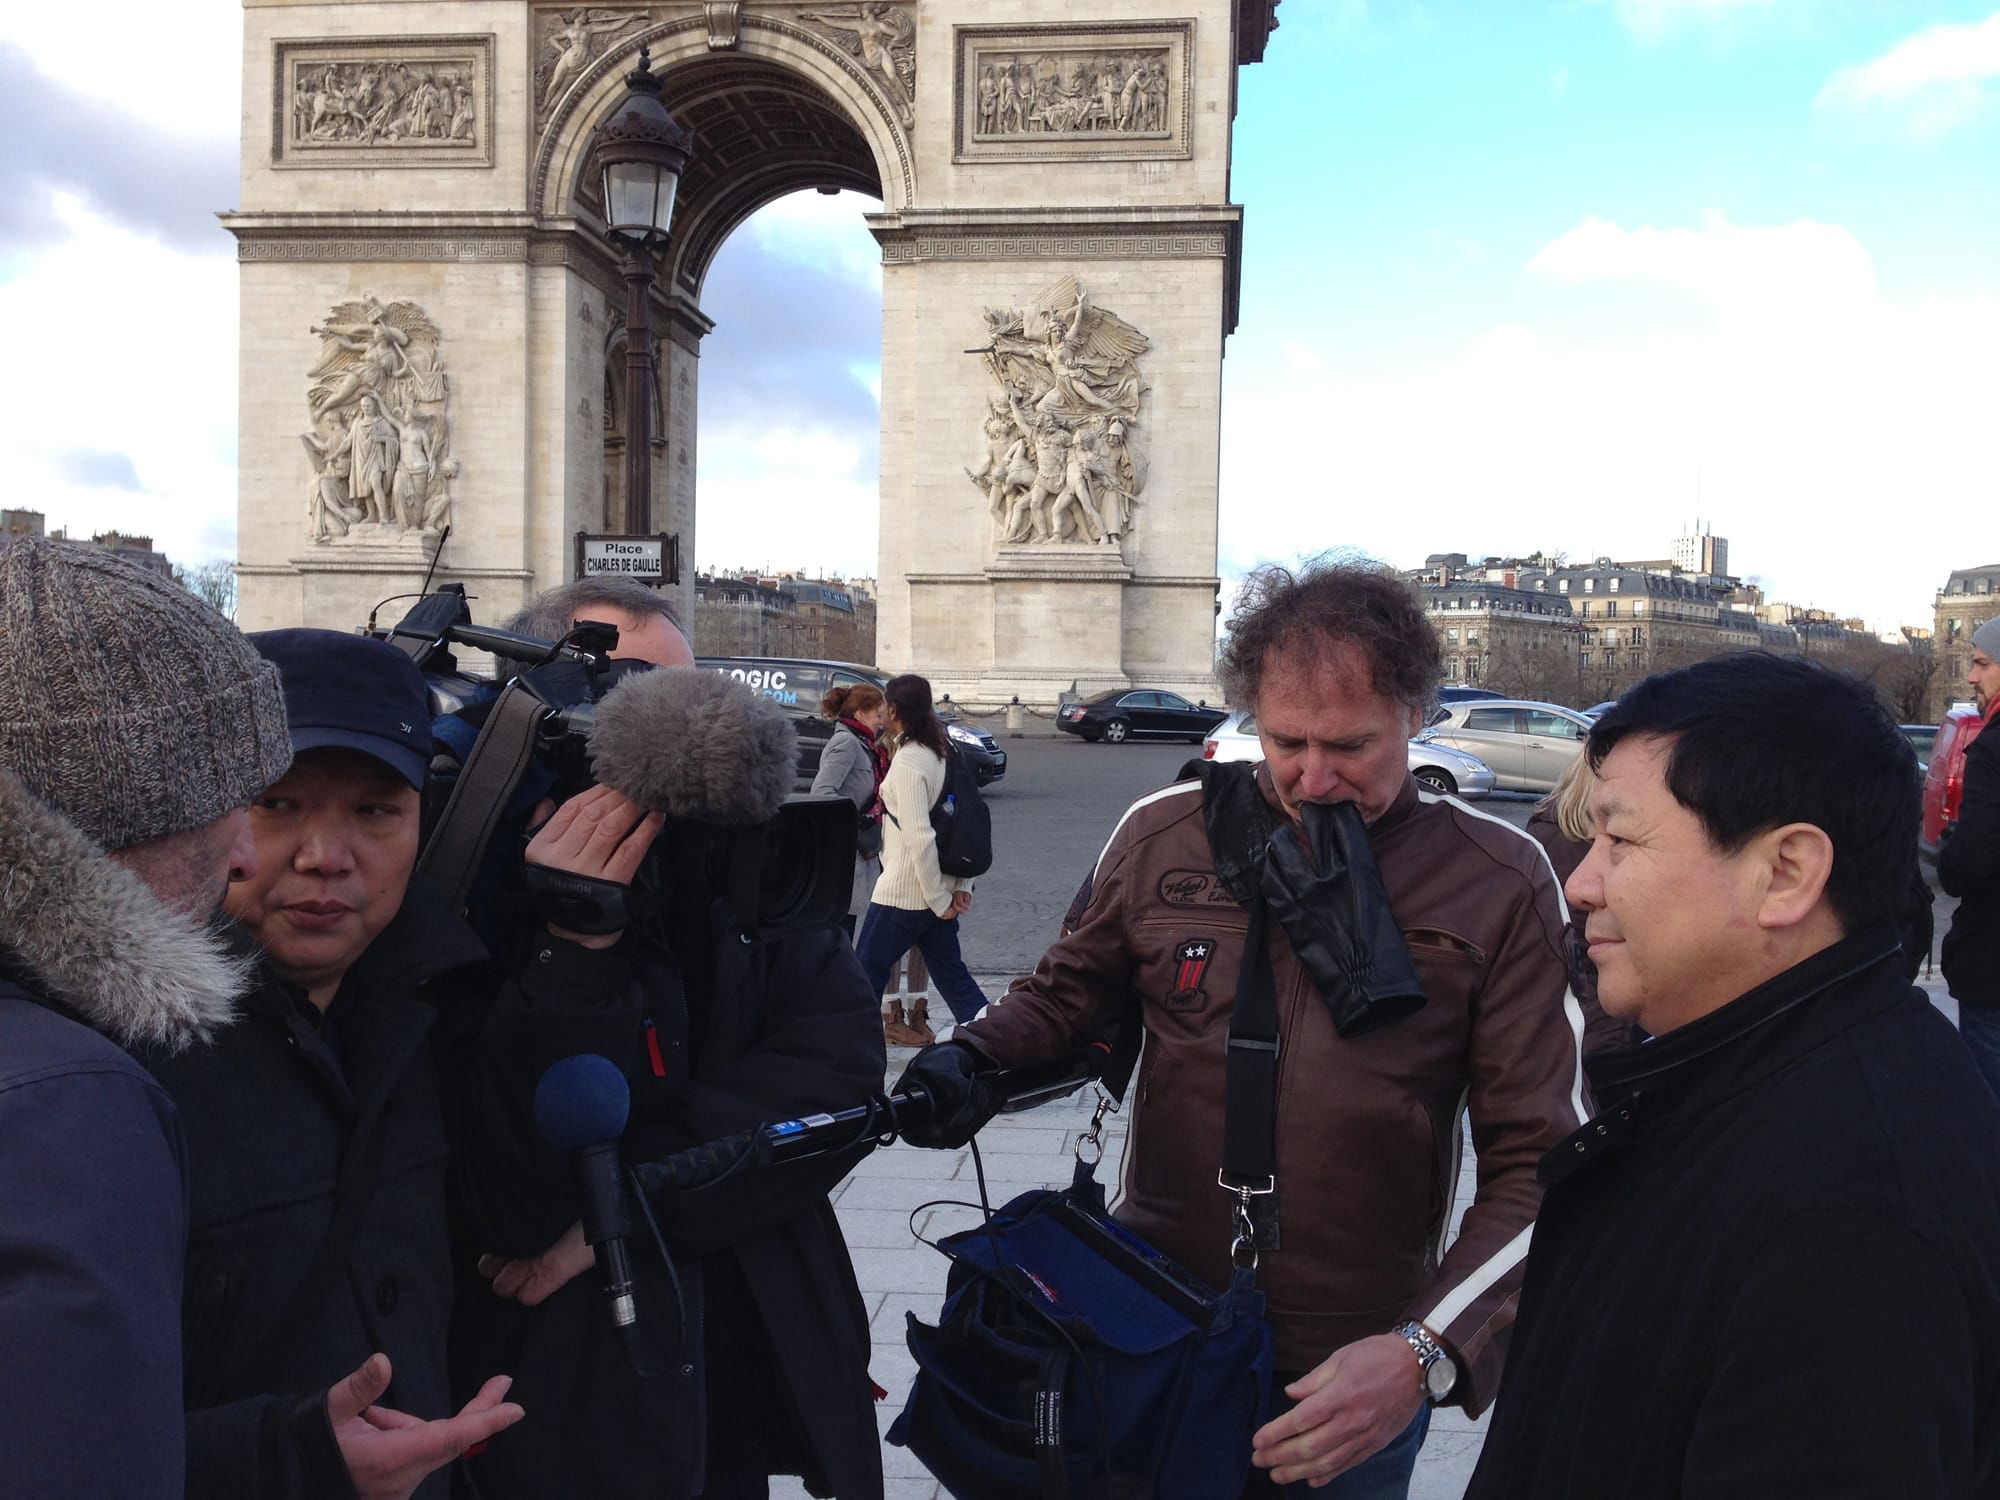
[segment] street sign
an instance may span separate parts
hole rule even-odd
[[[578,580],[595,577],[622,577],[653,584],[671,584],[680,581],[678,535],[597,534],[580,532],[576,534],[575,576]]]

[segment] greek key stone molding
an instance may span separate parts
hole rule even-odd
[[[891,265],[925,261],[973,261],[1039,259],[1197,259],[1226,257],[1230,251],[1230,237],[1222,233],[1168,234],[1123,231],[1080,235],[971,235],[925,234],[883,241],[883,261]]]
[[[493,163],[493,34],[293,39],[275,41],[271,164],[277,168],[491,167]]]
[[[1083,25],[967,26],[954,29],[954,160],[961,163],[996,160],[1031,162],[1189,158],[1192,111],[1192,21]]]
[[[395,238],[302,237],[276,237],[247,236],[238,239],[238,262],[393,261],[521,261],[529,259],[526,237],[484,238],[399,237]]]

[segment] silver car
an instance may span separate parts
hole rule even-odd
[[[1549,792],[1582,750],[1593,721],[1579,712],[1553,704],[1524,699],[1445,704],[1425,733],[1434,740],[1480,758],[1492,768],[1499,791]]]
[[[1408,766],[1412,774],[1421,782],[1439,792],[1471,800],[1486,797],[1495,787],[1495,773],[1480,759],[1433,740],[1426,733],[1409,742]],[[1234,711],[1204,741],[1203,759],[1222,761],[1255,761],[1264,758],[1252,715],[1247,711]]]

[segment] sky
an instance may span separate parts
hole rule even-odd
[[[1242,70],[1232,188],[1247,214],[1242,319],[1225,355],[1220,546],[1224,575],[1341,546],[1413,567],[1431,553],[1660,557],[1697,516],[1730,541],[1732,566],[1777,598],[1893,625],[1928,621],[1931,596],[1951,569],[2000,558],[2000,358],[2000,9],[1918,0],[1285,0],[1266,62]],[[235,202],[241,12],[231,0],[98,0],[91,14],[174,90],[137,93],[56,7],[0,6],[0,311],[11,357],[0,362],[0,456],[9,505],[33,505],[74,530],[144,530],[186,562],[233,555],[237,298],[232,242],[212,216]],[[700,421],[698,563],[873,573],[877,514],[880,268],[860,197],[805,194],[776,203],[738,230],[709,275]]]

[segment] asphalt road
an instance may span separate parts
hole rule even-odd
[[[1058,931],[1065,910],[1126,808],[1137,798],[1172,781],[1182,764],[1200,754],[1200,746],[1183,743],[1106,745],[1086,743],[1068,735],[1003,738],[1010,759],[1006,777],[986,792],[993,825],[995,865],[977,884],[972,911],[961,921],[961,947],[971,971],[982,976],[1011,976],[1030,972]],[[1476,805],[1524,826],[1535,799],[1504,794]]]

